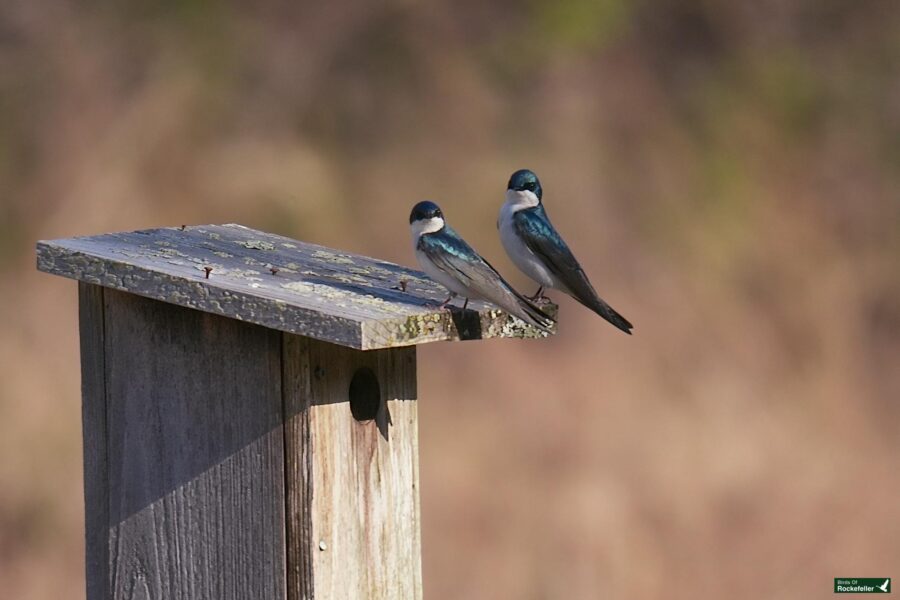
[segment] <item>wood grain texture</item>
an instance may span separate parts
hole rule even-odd
[[[288,489],[303,492],[289,495],[289,531],[303,531],[302,543],[289,558],[289,571],[307,572],[313,581],[289,577],[289,598],[317,598],[416,599],[422,597],[416,395],[416,370],[415,347],[363,352],[309,339],[305,348],[300,340],[285,345],[295,348],[284,356],[298,365],[293,371],[303,373],[292,390],[306,395],[304,400],[292,403],[306,413],[288,440],[287,455],[304,456],[304,469],[288,471]],[[359,368],[370,368],[378,378],[380,403],[374,420],[358,421],[353,418],[348,400],[351,378]],[[298,483],[297,476],[311,479]]]
[[[286,513],[287,546],[286,550],[287,600],[308,600],[314,598],[314,575],[312,559],[315,544],[312,529],[312,447],[310,437],[310,421],[311,379],[309,357],[310,338],[288,334],[283,334],[282,356],[284,420]]]
[[[109,486],[109,598],[276,599],[284,597],[284,478],[280,333],[268,329],[119,292],[105,290],[105,337]]]
[[[416,270],[364,256],[347,253],[235,225],[212,225],[192,227],[160,229],[37,242],[38,269],[78,280],[237,319],[357,349],[373,349],[406,346],[435,341],[503,337],[545,337],[546,335],[493,306],[476,300],[469,303],[470,310],[440,310],[433,307],[446,297],[446,290]],[[546,305],[547,312],[556,315],[556,306]],[[205,268],[212,268],[207,279]]]
[[[79,283],[79,321],[82,379],[82,412],[85,524],[85,556],[86,596],[88,600],[102,600],[108,597],[109,576],[108,547],[109,516],[108,487],[109,480],[107,454],[107,401],[106,397],[104,335],[105,331],[104,306],[104,288],[86,283]]]

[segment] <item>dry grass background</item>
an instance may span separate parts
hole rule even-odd
[[[561,333],[552,341],[433,345],[420,348],[420,420],[425,585],[428,598],[828,598],[834,576],[898,576],[900,552],[900,5],[893,1],[777,0],[749,3],[606,0],[504,2],[347,2],[286,6],[274,0],[245,4],[211,0],[102,2],[13,0],[0,4],[0,486],[0,580],[5,598],[82,598],[82,501],[75,285],[34,271],[34,240],[183,223],[236,222],[411,265],[407,211],[419,198],[437,199],[457,228],[517,283],[529,289],[505,259],[493,226],[509,172],[527,165],[543,177],[546,205],[605,297],[637,326],[629,339],[569,300],[562,300]]]

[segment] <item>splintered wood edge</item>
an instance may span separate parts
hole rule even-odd
[[[457,308],[415,312],[403,317],[362,319],[329,314],[320,310],[298,306],[276,299],[261,297],[250,292],[227,288],[204,279],[192,279],[159,271],[107,257],[97,256],[65,246],[65,240],[37,242],[37,268],[41,271],[158,300],[356,349],[365,350],[407,346],[440,341],[459,341],[494,338],[544,338],[550,335],[497,308],[463,311]],[[541,307],[554,318],[558,311],[557,305],[547,304]]]

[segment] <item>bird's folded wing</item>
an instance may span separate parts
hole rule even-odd
[[[476,252],[450,228],[446,227],[442,236],[421,236],[417,246],[418,250],[426,254],[434,265],[455,278],[472,291],[472,295],[491,302],[523,320],[547,332],[555,321],[538,307],[515,291],[490,264]]]
[[[535,208],[517,211],[513,217],[513,223],[517,233],[525,244],[575,296],[586,300],[596,297],[596,293],[583,270],[571,251],[553,227],[542,208],[540,205]]]
[[[575,298],[623,331],[630,334],[632,324],[600,298],[597,294],[580,265],[568,247],[553,227],[542,208],[538,207],[518,211],[513,217],[515,230],[525,244],[545,265]]]
[[[441,237],[423,235],[418,242],[418,249],[427,255],[434,264],[469,287],[481,297],[502,306],[511,302],[515,303],[515,295],[495,269],[454,232],[450,231]]]

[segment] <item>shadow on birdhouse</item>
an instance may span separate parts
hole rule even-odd
[[[451,318],[459,336],[459,339],[464,341],[482,339],[482,330],[481,319],[478,311],[465,309],[454,306],[450,306]]]

